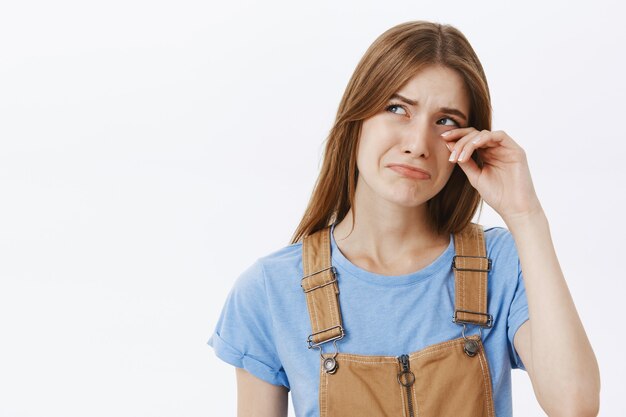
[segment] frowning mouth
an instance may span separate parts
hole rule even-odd
[[[403,164],[389,164],[388,167],[399,174],[409,178],[418,179],[430,179],[431,177],[428,172],[415,167],[410,166]]]

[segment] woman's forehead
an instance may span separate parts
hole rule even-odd
[[[420,71],[407,81],[390,99],[398,99],[410,105],[419,107],[424,104],[428,106],[456,108],[467,111],[469,106],[469,97],[467,93],[467,88],[463,79],[456,71],[443,67],[436,67]]]

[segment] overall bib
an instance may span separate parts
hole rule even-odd
[[[466,323],[488,328],[493,326],[493,316],[487,313],[487,279],[492,260],[487,257],[482,225],[470,223],[464,230],[454,235],[455,254],[452,263],[455,279],[455,310],[450,312],[451,322],[460,326],[461,337],[430,345],[420,350],[396,356],[373,356],[338,352],[337,343],[345,335],[339,302],[339,290],[335,269],[331,263],[330,225],[304,238],[302,247],[303,274],[301,285],[305,294],[312,330],[307,340],[308,348],[317,348],[320,352],[320,372],[319,401],[320,417],[495,417],[490,372],[480,333],[472,336],[465,336]],[[323,353],[321,345],[333,341],[334,354]]]

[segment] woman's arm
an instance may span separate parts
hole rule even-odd
[[[514,345],[526,367],[539,403],[549,416],[597,416],[599,406],[600,378],[598,364],[575,307],[560,267],[550,235],[549,225],[534,188],[525,152],[505,131],[476,130],[472,127],[447,130],[442,137],[451,151],[456,151],[451,158],[451,162],[457,161],[484,201],[502,217],[514,238],[518,252],[526,291],[530,319],[519,328],[514,340]],[[470,157],[476,149],[483,161],[482,168]],[[590,280],[589,285],[596,284]]]
[[[560,267],[551,238],[548,221],[540,205],[536,211],[522,216],[504,219],[514,238],[520,260],[527,297],[530,319],[519,328],[515,336],[514,345],[528,372],[535,394],[540,405],[549,416],[597,416],[599,408],[600,376],[597,361],[577,312]],[[588,285],[595,285],[590,280]]]
[[[288,414],[288,391],[286,387],[274,385],[260,379],[241,368],[236,368],[237,388],[237,417],[286,417]]]

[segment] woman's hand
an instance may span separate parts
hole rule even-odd
[[[448,130],[442,137],[451,153],[451,163],[457,162],[466,174],[471,184],[479,193],[484,201],[496,211],[505,221],[540,211],[541,207],[533,186],[525,152],[514,140],[503,131],[493,131],[485,130],[479,131],[472,127]],[[482,170],[470,156],[476,151],[484,163]]]

